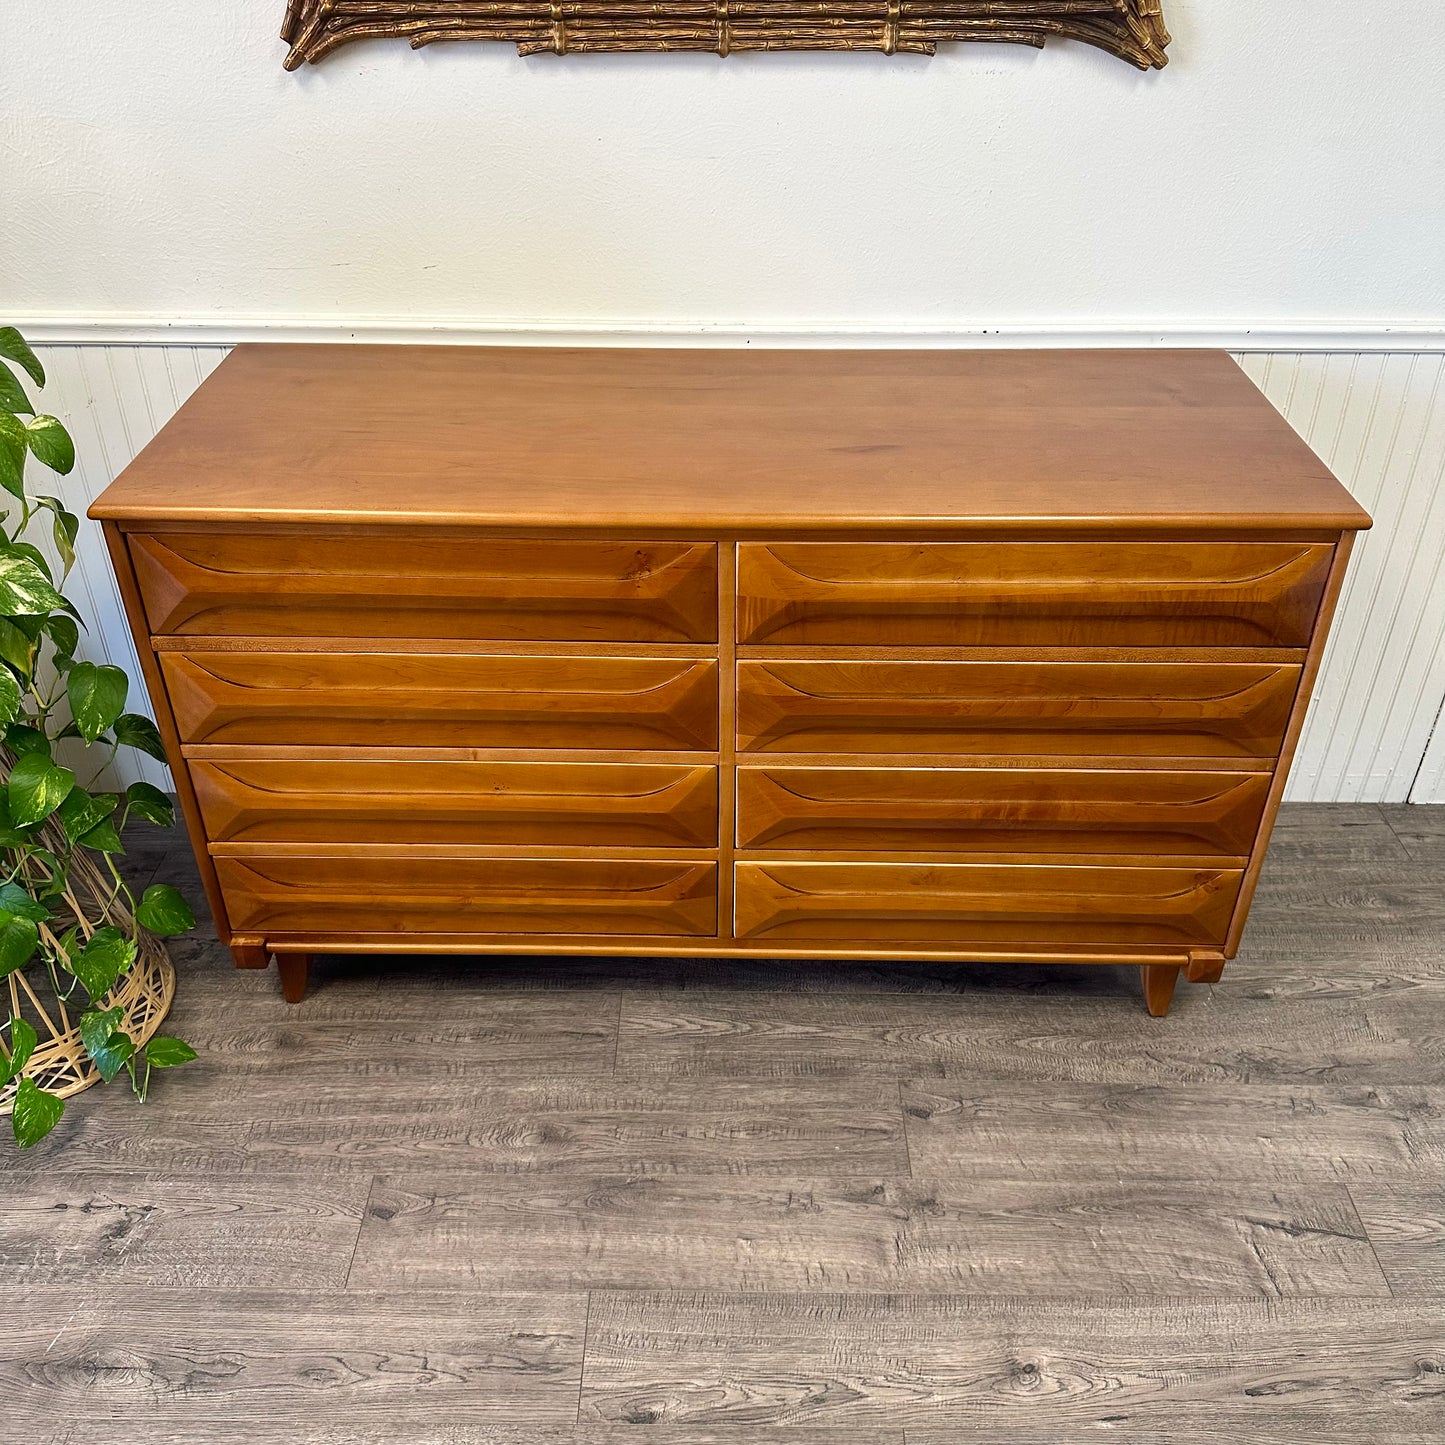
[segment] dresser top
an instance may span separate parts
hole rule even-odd
[[[249,344],[237,347],[91,509],[91,516],[130,522],[350,522],[673,532],[860,531],[880,533],[987,531],[1296,532],[1367,527],[1368,517],[1225,353],[1190,351],[786,351]]]

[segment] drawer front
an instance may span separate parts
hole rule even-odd
[[[436,654],[198,651],[159,653],[180,737],[186,743],[448,746],[681,750],[715,748],[717,734],[717,667],[716,662],[624,657],[492,656]]]
[[[717,928],[716,864],[623,860],[324,857],[277,854],[213,859],[234,929],[270,937],[282,933],[431,933],[712,936]]]
[[[1193,646],[1307,646],[1333,558],[1331,545],[1278,542],[993,542],[987,543],[856,543],[740,544],[738,564],[738,640],[746,643],[886,645]]]
[[[1250,854],[1271,784],[1270,774],[1147,770],[970,769],[753,767],[737,770],[737,839],[739,847],[815,850],[1005,852],[1241,856]]]
[[[511,640],[711,642],[717,638],[717,561],[713,543],[440,539],[261,533],[168,533],[133,535],[129,543],[150,629],[155,634],[439,638]]]
[[[736,871],[736,936],[784,941],[935,943],[957,949],[991,944],[1162,945],[1216,945],[1224,941],[1243,871],[1160,867],[1066,867],[951,864],[823,863],[740,863]]]
[[[575,847],[716,847],[718,839],[717,771],[714,766],[374,759],[290,760],[248,758],[191,762],[190,773],[211,842],[274,843],[427,843]]]
[[[738,746],[745,751],[1136,756],[1276,756],[1287,723],[1301,669],[1294,665],[1238,663],[1005,663],[752,661],[738,663]]]

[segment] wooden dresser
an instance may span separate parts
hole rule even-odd
[[[102,520],[218,928],[240,967],[278,962],[287,998],[299,999],[315,952],[700,954],[1139,964],[1150,1011],[1165,1013],[1179,975],[1213,982],[1236,950],[1354,536],[1370,520],[1225,354],[1198,352],[815,352],[249,345],[238,348],[90,511]]]

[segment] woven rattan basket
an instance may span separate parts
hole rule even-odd
[[[156,1032],[171,1007],[175,986],[175,972],[161,939],[138,926],[122,900],[114,897],[111,882],[88,855],[78,849],[73,858],[65,901],[73,918],[41,925],[42,938],[53,944],[56,923],[62,932],[77,919],[86,938],[103,921],[137,940],[138,958],[102,1003],[105,1008],[119,1006],[123,1013],[118,1027],[130,1035],[138,1051]],[[46,964],[38,959],[6,978],[10,1016],[23,1017],[35,1027],[40,1039],[23,1073],[40,1087],[64,1098],[94,1084],[101,1077],[82,1046],[78,1021],[84,1006],[83,988],[68,1002],[59,995]],[[10,1113],[18,1080],[0,1089],[0,1115]]]

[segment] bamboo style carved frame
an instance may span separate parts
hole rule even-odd
[[[407,37],[414,49],[439,41],[488,40],[515,43],[520,54],[585,52],[698,50],[718,53],[765,50],[856,50],[932,54],[940,41],[994,41],[1041,47],[1054,36],[1093,44],[1143,69],[1164,67],[1169,37],[1163,21],[1161,0],[408,0],[290,0],[281,36],[291,47],[285,63],[288,71],[317,60],[349,41],[378,37]]]

